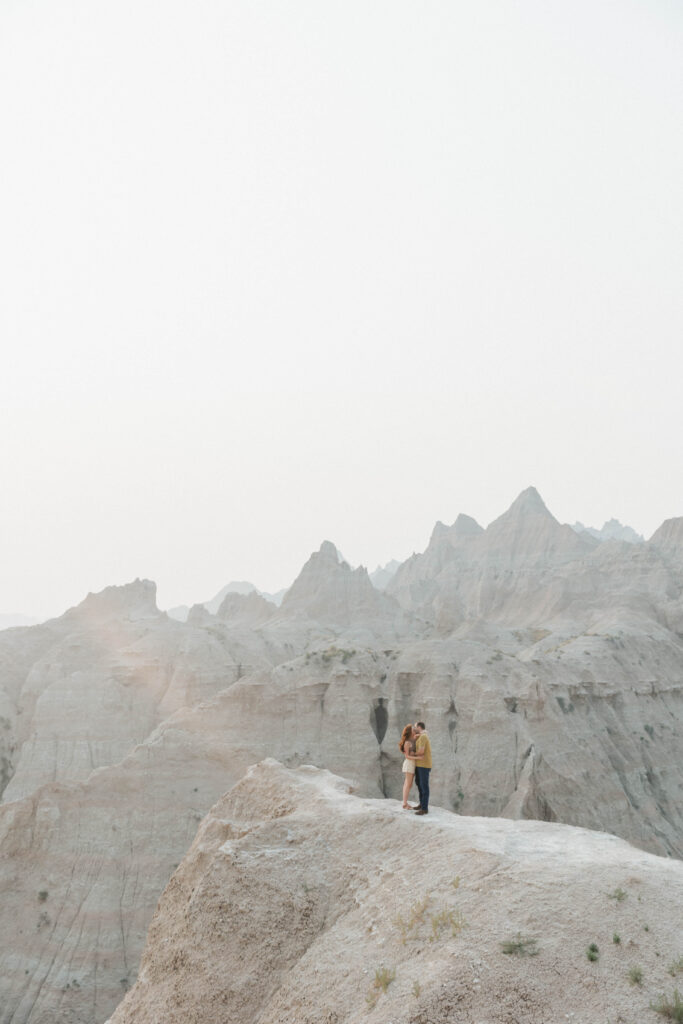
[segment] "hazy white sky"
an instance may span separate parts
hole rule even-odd
[[[598,525],[614,515],[648,536],[667,516],[682,515],[683,8],[678,0],[535,0],[278,2],[198,0],[0,0],[1,544],[0,610],[53,615],[106,585],[144,576],[157,580],[161,607],[207,599],[232,577],[272,590],[290,583],[313,548],[329,537],[352,563],[375,564],[425,548],[433,523],[467,511],[485,525],[533,482],[559,519]]]

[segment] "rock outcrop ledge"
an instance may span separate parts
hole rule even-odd
[[[402,810],[398,802],[355,797],[348,783],[324,770],[306,766],[291,770],[270,759],[255,766],[206,816],[189,851],[166,887],[151,925],[138,981],[111,1018],[112,1024],[214,1024],[234,1020],[247,1024],[344,1024],[361,1021],[400,1024],[445,1024],[446,1020],[495,1024],[517,1020],[530,1024],[568,1019],[575,1024],[609,1020],[638,1024],[653,1015],[648,1004],[675,986],[668,969],[683,953],[683,863],[645,853],[608,834],[547,822],[462,817],[435,807],[425,819]],[[507,956],[500,945],[508,940],[532,943]],[[596,960],[586,954],[592,942],[597,948]]]

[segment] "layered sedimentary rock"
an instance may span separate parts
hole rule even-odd
[[[113,587],[91,596],[59,619],[7,639],[0,646],[8,660],[17,658],[20,668],[2,673],[13,745],[6,769],[5,803],[30,793],[46,782],[86,780],[94,769],[120,762],[135,745],[143,741],[155,727],[180,707],[195,705],[229,685],[246,671],[272,664],[249,630],[245,641],[237,627],[231,634],[183,626],[158,611],[155,601],[156,588],[150,581],[138,581],[126,587]]]
[[[428,549],[400,566],[384,594],[374,589],[365,570],[352,570],[328,541],[313,554],[279,608],[255,592],[225,595],[215,615],[196,605],[185,622],[174,621],[156,608],[154,585],[144,580],[89,596],[80,606],[41,626],[0,632],[0,780],[5,790],[0,813],[0,921],[13,942],[0,950],[0,1024],[100,1024],[134,980],[147,926],[160,893],[209,807],[257,761],[273,756],[287,765],[315,764],[351,779],[361,796],[398,798],[402,782],[397,738],[405,721],[425,719],[434,747],[433,802],[464,814],[542,819],[610,831],[656,854],[683,857],[683,769],[680,758],[683,699],[683,520],[667,521],[646,544],[599,542],[558,524],[532,488],[486,531],[466,515],[435,527]]]
[[[246,1024],[346,1024],[369,1021],[403,1024],[443,1024],[456,1020],[535,1024],[570,1019],[581,1022],[616,1018],[628,1024],[645,1019],[652,999],[674,986],[666,968],[678,958],[683,918],[683,863],[649,856],[610,836],[549,823],[458,817],[441,810],[421,820],[384,801],[358,799],[342,780],[312,767],[288,772],[273,761],[258,765],[207,814],[185,859],[171,878],[150,927],[139,978],[109,1024],[186,1024],[237,1019]],[[640,984],[629,984],[629,971],[636,967]]]
[[[533,487],[522,493],[507,512],[484,530],[476,530],[472,520],[466,520],[468,529],[461,528],[462,516],[449,528],[436,529],[424,554],[416,555],[403,564],[387,588],[387,594],[396,598],[403,607],[434,625],[439,634],[449,634],[480,620],[501,627],[530,627],[560,629],[576,635],[597,628],[609,618],[627,632],[638,618],[637,630],[653,622],[679,633],[683,606],[683,530],[678,519],[666,522],[646,544],[636,545],[611,541],[602,543],[557,522]]]

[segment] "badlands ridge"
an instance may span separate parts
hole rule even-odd
[[[109,588],[45,624],[0,631],[0,912],[6,940],[0,949],[0,1024],[103,1024],[135,983],[148,927],[168,883],[151,930],[142,977],[112,1020],[174,1020],[170,1008],[154,1019],[149,999],[171,999],[173,983],[159,945],[177,945],[180,978],[190,903],[197,913],[195,941],[208,958],[212,901],[187,894],[233,882],[242,876],[220,850],[228,840],[247,853],[270,829],[291,828],[292,872],[310,873],[308,899],[281,906],[268,874],[280,854],[254,853],[248,889],[221,889],[225,916],[239,915],[252,973],[235,974],[235,993],[257,988],[260,1002],[210,1014],[189,1006],[184,1020],[353,1020],[352,1010],[376,1020],[440,1021],[438,1005],[475,984],[458,973],[465,963],[491,964],[487,979],[520,977],[518,958],[490,959],[506,931],[532,929],[542,951],[524,962],[524,989],[539,1019],[556,1020],[546,973],[564,941],[595,999],[575,1006],[602,1013],[611,959],[597,929],[601,910],[625,912],[643,976],[660,985],[656,961],[676,956],[664,927],[649,946],[635,933],[638,896],[654,907],[679,885],[683,840],[683,519],[668,520],[647,542],[600,538],[558,523],[531,487],[486,531],[467,515],[435,528],[428,546],[375,586],[364,569],[350,569],[329,541],[313,554],[278,605],[257,592],[226,593],[215,611],[195,605],[184,622],[159,610],[150,581]],[[367,940],[353,931],[356,910],[390,946],[399,881],[436,894],[437,880],[407,854],[394,888],[355,887],[335,853],[328,874],[320,853],[338,841],[342,822],[348,822],[348,862],[369,879],[428,829],[440,852],[428,871],[451,860],[463,884],[457,905],[469,924],[453,941],[473,954],[462,961],[440,934],[431,948],[423,996],[400,1016],[396,1001],[414,979],[391,946],[396,979],[370,1012],[356,968]],[[434,751],[432,801],[441,809],[423,823],[380,798],[400,796],[399,728],[419,716],[428,723]],[[500,869],[506,928],[486,917],[485,899],[471,887],[491,855]],[[576,906],[603,952],[592,975],[570,909]],[[534,879],[559,921],[513,913],[513,902],[535,906]],[[579,865],[602,889],[628,892],[619,909],[579,883]],[[266,806],[270,792],[301,791],[301,810],[282,799],[283,815],[249,808]],[[321,984],[340,1004],[322,1003],[305,957],[318,949]],[[511,1020],[464,993],[476,1021]],[[206,980],[225,970],[233,953],[221,946],[220,958],[199,972]],[[300,765],[316,765],[352,782],[353,797],[340,783]],[[296,942],[271,925],[292,911]],[[374,975],[378,951],[368,946],[365,967]],[[633,1005],[639,990],[626,980],[622,989]],[[466,873],[465,846],[479,865]],[[347,888],[336,917],[333,894]],[[633,846],[585,830],[613,833]],[[244,778],[249,766],[273,758],[268,763]]]
[[[678,954],[683,926],[683,861],[659,859],[611,836],[562,825],[500,819],[464,818],[439,809],[427,826],[393,802],[356,798],[340,778],[314,768],[286,769],[271,760],[254,767],[207,815],[189,852],[165,890],[151,926],[138,981],[109,1024],[187,1024],[238,1020],[243,1024],[353,1024],[390,1021],[394,1024],[445,1024],[453,1022],[545,1024],[569,1019],[575,1024],[615,1021],[635,1023],[650,1017],[651,994],[672,989],[668,969]],[[504,953],[504,941],[530,941],[525,953]],[[643,973],[639,985],[630,980],[635,968]],[[595,961],[586,956],[592,943],[598,948]]]

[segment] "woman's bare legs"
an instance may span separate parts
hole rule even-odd
[[[408,808],[408,798],[414,779],[414,773],[404,772],[403,799],[403,808]]]

